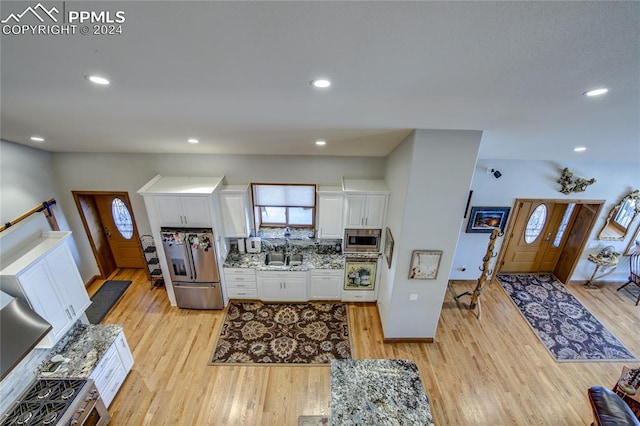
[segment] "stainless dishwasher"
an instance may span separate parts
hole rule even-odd
[[[162,228],[161,232],[163,245],[169,268],[170,276],[178,307],[189,309],[223,309],[222,294],[215,253],[213,233],[211,229],[184,229]]]

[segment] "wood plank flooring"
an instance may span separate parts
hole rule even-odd
[[[482,321],[478,320],[471,312],[458,307],[452,296],[474,287],[470,282],[452,282],[446,296],[434,343],[384,343],[376,306],[372,304],[349,304],[354,358],[398,358],[411,360],[417,363],[437,425],[587,425],[593,420],[585,391],[592,385],[614,386],[624,363],[600,362],[556,363],[497,283],[488,284],[482,297]],[[207,366],[225,311],[193,311],[170,307],[164,289],[151,290],[142,270],[120,270],[109,278],[133,281],[123,298],[103,322],[124,324],[125,333],[134,355],[135,365],[111,406],[112,425],[297,425],[298,415],[329,414],[329,367]],[[577,284],[568,284],[569,290],[636,355],[640,356],[640,310],[625,293],[615,292],[617,285],[607,285],[597,290],[588,290]],[[96,281],[88,289],[94,293],[103,281]]]

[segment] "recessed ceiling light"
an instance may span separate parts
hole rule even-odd
[[[84,77],[86,78],[93,83],[100,85],[109,85],[111,82],[107,79],[103,77],[96,75],[88,75]]]
[[[199,140],[194,138],[190,138],[186,141],[189,143],[194,144],[198,144],[199,142]]]
[[[318,140],[314,143],[318,146],[322,146],[326,145],[326,141],[322,140]]]
[[[327,79],[315,79],[310,82],[310,83],[313,87],[318,88],[327,88],[331,86],[331,81]]]
[[[39,142],[44,142],[45,140],[44,138],[37,136],[33,136],[29,138],[32,140],[30,141]]]
[[[584,92],[583,95],[590,97],[592,97],[602,95],[608,92],[608,89],[606,88],[596,88],[598,89],[594,89]]]
[[[579,147],[575,147],[574,150],[576,152],[582,152],[586,151],[587,148],[583,146],[577,146]]]

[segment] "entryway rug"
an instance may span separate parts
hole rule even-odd
[[[496,277],[503,288],[556,361],[562,362],[591,361],[626,361],[637,360],[636,356],[632,353],[559,282],[551,274],[503,274]]]
[[[85,312],[90,323],[93,324],[99,324],[102,320],[109,312],[116,303],[122,296],[131,283],[131,281],[109,280],[104,282],[91,299],[92,303]]]
[[[248,303],[232,302],[228,306],[224,322],[209,365],[251,364],[270,365],[328,365],[332,359],[351,359],[349,330],[346,305],[338,303],[268,304],[258,302]]]

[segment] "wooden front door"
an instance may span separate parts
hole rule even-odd
[[[117,268],[145,268],[144,259],[139,244],[139,237],[127,192],[83,191],[72,191],[77,206],[94,254],[102,278],[106,278]]]
[[[568,204],[559,204],[552,201],[541,200],[533,201],[520,201],[517,207],[515,222],[506,242],[507,248],[503,259],[502,272],[552,272],[560,255],[562,248],[562,238],[558,239],[558,230]]]
[[[95,199],[102,222],[103,228],[109,244],[117,267],[120,268],[143,268],[145,265],[141,253],[138,234],[134,223],[132,217],[131,209],[128,197],[124,197],[120,194],[108,194],[104,195],[96,195]]]

